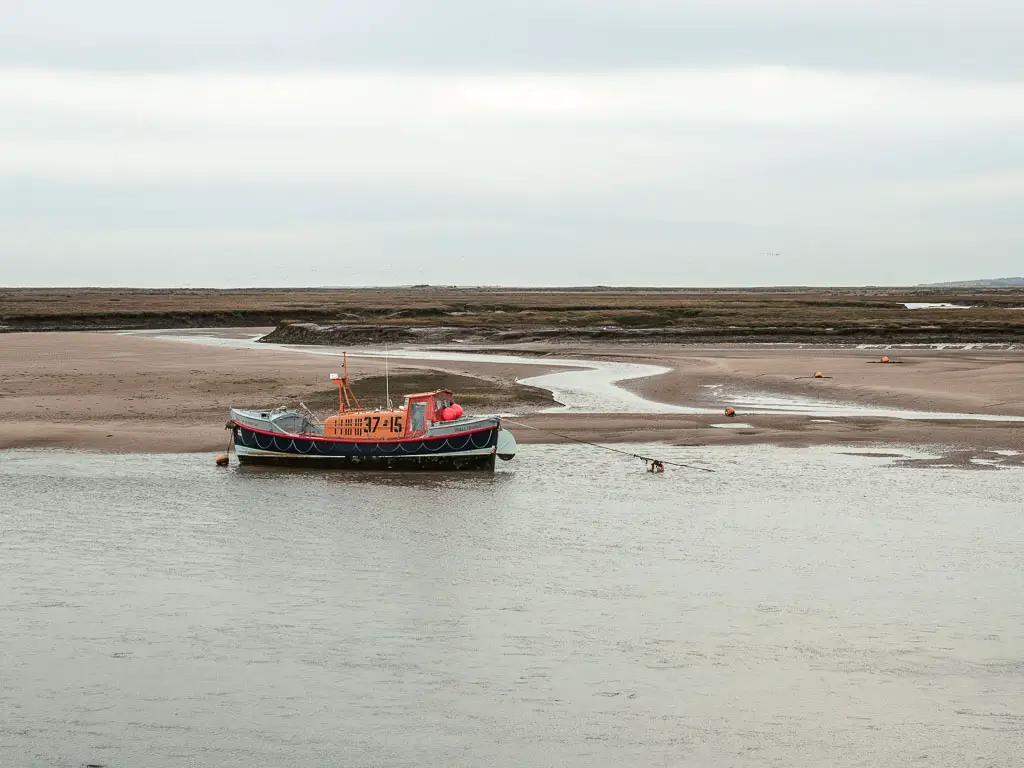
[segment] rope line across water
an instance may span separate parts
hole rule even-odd
[[[714,473],[715,470],[703,467],[676,462],[660,460],[580,439],[576,438],[560,433],[504,418],[503,417],[502,421],[525,428],[546,433],[561,438],[593,447],[610,451],[631,457],[640,459],[646,462],[658,462],[662,464],[686,468],[705,472]]]

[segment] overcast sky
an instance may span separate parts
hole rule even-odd
[[[1024,4],[1017,0],[521,0],[238,1],[0,0],[0,285],[238,286],[411,284],[624,285],[902,284],[1024,274]]]

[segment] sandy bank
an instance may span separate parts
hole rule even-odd
[[[224,428],[229,407],[270,407],[282,404],[334,402],[327,374],[341,369],[341,360],[272,348],[237,349],[208,347],[159,339],[111,333],[59,332],[46,334],[22,333],[0,335],[0,449],[19,447],[54,447],[121,452],[176,452],[223,450],[229,437]],[[432,370],[495,381],[495,389],[507,390],[520,367],[497,363],[472,365],[391,361],[391,374],[414,370]],[[350,358],[349,373],[353,379],[383,375],[383,360]],[[507,408],[521,405],[513,398],[504,403]],[[237,333],[241,337],[251,336],[253,331]],[[532,367],[535,372],[555,370]],[[441,372],[438,386],[445,383]]]
[[[0,448],[52,447],[135,452],[220,451],[226,444],[225,420],[229,406],[269,406],[322,396],[330,386],[325,379],[341,362],[299,351],[271,348],[237,349],[207,347],[153,338],[102,333],[53,333],[0,335]],[[673,368],[669,374],[625,384],[644,396],[661,402],[693,405],[708,395],[708,384],[724,384],[738,391],[786,392],[912,409],[1024,415],[1024,355],[1014,352],[918,351],[889,355],[902,364],[868,364],[881,353],[855,350],[651,347],[623,349],[605,345],[537,347],[542,352],[653,363]],[[515,420],[546,431],[515,428],[521,443],[558,441],[547,429],[586,441],[720,445],[765,442],[789,445],[832,444],[923,444],[982,449],[1024,450],[1024,427],[1020,423],[919,421],[866,418],[827,420],[785,415],[753,416],[741,412],[732,422],[716,415],[654,414],[530,414]],[[503,362],[403,362],[391,370],[431,369],[507,383],[557,369]],[[354,378],[381,374],[383,362],[375,359],[352,358],[349,371]],[[832,379],[797,379],[821,369]]]
[[[780,350],[758,347],[712,349],[660,347],[648,350],[652,360],[675,370],[663,376],[627,383],[627,387],[648,399],[669,403],[691,402],[702,393],[700,388],[720,384],[737,393],[772,392],[911,410],[989,414],[1024,415],[1024,350],[928,349],[905,350],[795,348]],[[888,365],[878,362],[883,354],[890,358]],[[812,378],[817,370],[829,378]]]

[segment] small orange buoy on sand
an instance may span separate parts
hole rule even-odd
[[[889,360],[888,356],[882,356],[880,360],[881,363],[887,363],[890,361]]]
[[[823,375],[821,371],[816,371],[814,375],[814,378],[823,378]]]
[[[217,456],[215,461],[217,466],[228,466],[229,462],[229,456],[226,454],[222,454]]]
[[[724,412],[726,417],[734,417],[736,412],[735,411],[732,407],[727,407]]]

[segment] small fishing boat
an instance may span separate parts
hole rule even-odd
[[[453,393],[445,389],[407,395],[399,408],[369,409],[361,407],[348,381],[347,360],[343,358],[344,375],[331,373],[330,378],[339,388],[339,411],[322,421],[306,408],[263,410],[231,409],[227,428],[231,430],[236,454],[240,463],[382,469],[493,470],[496,458],[511,460],[516,452],[516,441],[497,416],[467,416],[456,402]]]

